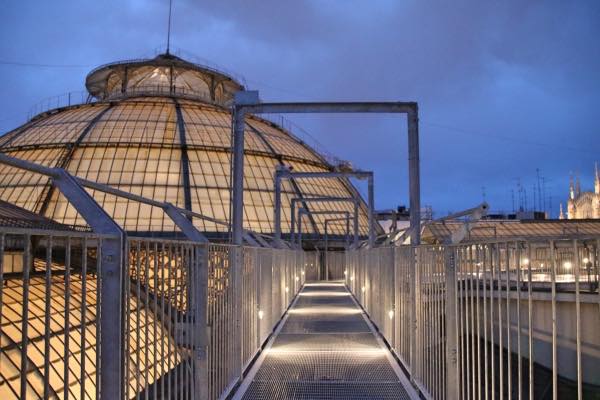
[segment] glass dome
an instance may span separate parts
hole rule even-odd
[[[225,105],[231,100],[233,93],[244,87],[225,74],[193,64],[171,55],[162,55],[153,59],[111,64],[92,71],[85,80],[88,91],[99,101],[51,110],[38,115],[22,126],[0,137],[0,152],[51,167],[64,168],[73,175],[112,186],[128,192],[165,202],[225,221],[229,219],[230,190],[231,112]],[[329,171],[334,168],[319,154],[297,138],[270,121],[249,115],[246,122],[244,227],[267,235],[273,232],[273,175],[277,166],[286,165],[297,171]],[[84,221],[60,193],[53,189],[47,178],[0,165],[0,199],[69,225],[83,225]],[[170,219],[160,209],[89,190],[97,201],[125,230],[149,233],[172,232],[176,229]],[[358,192],[347,179],[315,179],[310,180],[284,181],[282,189],[282,230],[284,234],[290,230],[290,202],[292,198],[325,196],[350,197]],[[333,210],[353,212],[352,204],[346,203],[314,203],[306,204],[312,211]],[[206,234],[223,235],[228,227],[194,218],[193,223]],[[305,233],[324,234],[324,215],[315,215],[312,221],[303,224]],[[366,205],[362,202],[359,218],[361,235],[367,235]],[[330,226],[329,233],[345,234],[345,224]]]

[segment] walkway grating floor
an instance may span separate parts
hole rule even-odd
[[[234,398],[239,399],[295,399],[299,400],[338,399],[417,399],[417,395],[385,346],[375,333],[345,287],[342,283],[315,283],[306,284],[284,319],[282,324],[240,386]]]

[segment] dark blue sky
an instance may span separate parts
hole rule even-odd
[[[511,211],[511,190],[521,178],[531,206],[537,167],[546,179],[546,191],[556,214],[559,201],[566,201],[569,172],[580,173],[583,189],[592,189],[594,161],[600,160],[600,1],[384,1],[380,0],[298,1],[174,1],[172,45],[181,56],[197,62],[208,61],[244,77],[249,88],[260,90],[263,100],[418,100],[421,116],[422,203],[432,205],[438,215],[472,206],[482,200],[482,186],[493,209]],[[0,70],[3,78],[0,99],[0,132],[5,132],[23,123],[32,105],[45,98],[70,91],[84,90],[85,75],[95,66],[112,61],[152,56],[165,48],[168,1],[53,1],[6,2],[0,17]],[[397,116],[292,116],[327,151],[376,173],[376,200],[378,209],[407,203],[406,134],[405,121]],[[8,64],[12,63],[51,65],[46,67]]]

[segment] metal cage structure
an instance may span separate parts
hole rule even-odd
[[[426,398],[436,399],[527,398],[594,398],[600,391],[600,375],[596,366],[600,360],[598,332],[600,321],[598,306],[600,302],[599,280],[600,237],[582,236],[547,239],[526,238],[510,240],[489,240],[472,244],[404,246],[351,250],[346,251],[346,283],[410,375],[413,383]]]

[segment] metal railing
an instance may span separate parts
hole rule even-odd
[[[34,119],[37,116],[45,112],[71,106],[82,105],[106,101],[120,100],[132,97],[173,96],[202,102],[222,107],[227,107],[231,105],[232,100],[222,101],[213,100],[207,91],[196,90],[180,86],[158,85],[141,85],[143,86],[129,87],[125,91],[121,91],[121,86],[108,93],[102,98],[98,98],[91,95],[86,91],[73,91],[45,98],[36,103],[28,110],[27,121]]]
[[[49,168],[0,154],[0,163],[51,177],[54,184],[90,225],[92,231],[79,231],[0,227],[0,398],[141,398],[216,399],[226,396],[239,382],[245,370],[304,283],[307,269],[317,264],[316,254],[295,250],[209,244],[187,217],[210,218],[199,214],[71,176],[65,170]],[[158,207],[172,219],[189,240],[148,239],[128,236],[98,205],[83,188],[84,186]]]
[[[307,265],[317,262],[307,253],[297,250],[244,247],[158,239],[126,238],[120,276],[103,275],[102,241],[114,238],[89,232],[52,231],[1,227],[0,232],[0,319],[2,338],[0,357],[0,398],[105,398],[102,359],[106,352],[101,337],[110,328],[121,328],[120,369],[108,384],[119,387],[123,398],[214,399],[226,396],[240,381],[245,369],[256,355],[303,284]],[[122,280],[122,291],[110,295],[122,300],[121,311],[106,316],[102,287],[111,279]]]
[[[433,399],[575,398],[582,399],[600,394],[600,372],[597,367],[600,362],[600,293],[598,289],[599,274],[600,238],[581,238],[575,239],[496,241],[486,243],[439,246],[407,246],[352,250],[346,252],[346,283],[384,337],[410,376],[412,381],[425,397]]]

